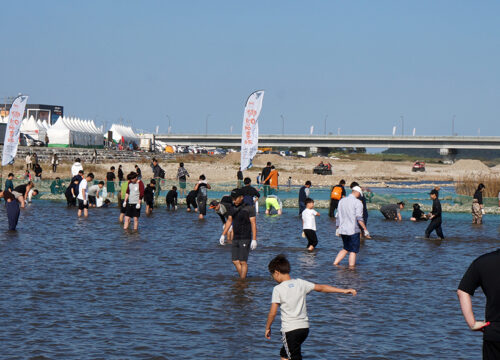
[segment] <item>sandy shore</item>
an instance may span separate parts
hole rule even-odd
[[[347,183],[354,181],[365,183],[369,182],[372,187],[386,186],[385,182],[394,181],[415,181],[424,182],[431,185],[436,181],[446,181],[451,183],[466,174],[475,173],[493,174],[500,173],[500,169],[494,168],[489,168],[478,160],[461,160],[452,165],[438,164],[427,164],[425,172],[412,172],[412,162],[376,161],[364,161],[344,159],[336,160],[318,157],[306,158],[284,157],[274,154],[256,155],[252,168],[244,172],[244,177],[249,176],[254,184],[258,174],[269,160],[279,171],[279,185],[285,185],[291,176],[293,185],[301,185],[307,180],[312,181],[313,185],[330,186],[337,183],[344,178]],[[166,170],[166,180],[175,180],[179,161],[183,161],[191,176],[188,181],[196,181],[199,175],[204,174],[209,182],[224,183],[236,182],[236,174],[238,170],[240,157],[239,153],[233,153],[222,157],[196,156],[191,155],[181,156],[166,162],[160,162],[160,166]],[[135,163],[110,163],[94,164],[83,163],[85,172],[93,172],[98,179],[104,179],[107,171],[112,166],[122,165],[125,174],[134,170]],[[58,176],[64,179],[70,178],[70,164],[63,164],[59,166],[57,173],[51,173],[51,165],[42,163],[43,179],[52,179]],[[332,163],[332,175],[325,176],[313,174],[313,168],[321,161]],[[3,168],[4,178],[8,172],[13,171],[17,177],[22,176],[24,166],[18,162],[15,166],[7,166]],[[150,178],[152,174],[149,161],[138,164],[142,171],[144,180]],[[406,184],[398,187],[408,187]]]

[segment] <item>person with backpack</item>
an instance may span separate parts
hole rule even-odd
[[[200,175],[198,183],[195,185],[194,190],[197,191],[197,200],[199,215],[199,219],[203,219],[206,214],[207,193],[208,189],[212,189],[211,188],[210,184],[207,183],[205,175],[201,174],[203,175]]]
[[[311,180],[310,182],[309,180],[305,182],[305,185],[300,188],[299,193],[299,200],[298,198],[299,206],[299,216],[301,216],[303,211],[307,208],[305,202],[307,198],[309,198],[310,191],[310,187],[312,186]]]
[[[338,185],[333,186],[331,192],[331,196],[329,212],[329,217],[334,218],[335,216],[335,210],[337,209],[339,201],[346,196],[345,186],[346,182],[343,178],[339,183]]]

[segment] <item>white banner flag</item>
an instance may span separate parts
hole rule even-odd
[[[9,114],[5,135],[4,142],[2,162],[2,167],[12,162],[16,156],[19,140],[20,127],[24,114],[25,107],[27,102],[28,96],[19,95],[14,101],[10,109]]]
[[[241,148],[241,170],[244,171],[252,167],[252,161],[258,150],[258,118],[260,114],[264,95],[264,90],[254,92],[250,95],[246,103],[243,122]]]

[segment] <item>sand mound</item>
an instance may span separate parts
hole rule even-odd
[[[275,154],[262,154],[260,155],[256,155],[253,162],[254,165],[261,165],[265,166],[268,162],[270,162],[277,167],[282,163],[286,161],[287,160],[283,157],[279,155]]]
[[[387,174],[391,175],[396,172],[396,168],[392,164],[388,163],[382,163],[378,161],[369,161],[363,162],[358,164],[354,170],[354,174],[361,176],[370,176],[383,174],[387,175]]]
[[[462,172],[486,172],[486,173],[490,172],[490,169],[483,163],[479,160],[461,159],[456,162],[452,165],[450,167],[452,170]]]
[[[223,159],[220,161],[224,164],[229,164],[240,163],[241,157],[241,153],[239,152],[232,152],[234,153],[229,153],[225,155]]]
[[[492,168],[490,169],[495,172],[500,172],[500,165],[497,165]]]

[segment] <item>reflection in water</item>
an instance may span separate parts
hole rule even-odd
[[[426,223],[386,222],[378,212],[370,212],[368,227],[373,237],[363,241],[356,268],[334,267],[332,263],[342,244],[326,211],[317,220],[319,245],[312,253],[306,251],[306,241],[301,237],[302,225],[296,209],[286,209],[282,216],[268,217],[261,213],[257,215],[259,246],[249,257],[249,279],[239,280],[231,260],[231,246],[219,246],[221,224],[217,216],[209,211],[205,221],[197,221],[197,214],[189,214],[182,210],[168,213],[160,208],[150,217],[141,216],[139,232],[125,232],[117,222],[117,208],[91,210],[89,219],[77,219],[76,211],[67,209],[60,203],[36,202],[22,213],[18,233],[6,233],[6,210],[0,205],[0,332],[3,358],[13,358],[22,353],[24,357],[85,358],[234,359],[277,359],[280,346],[278,318],[273,328],[273,340],[264,340],[264,327],[273,288],[276,284],[269,275],[267,265],[274,256],[285,252],[291,263],[293,277],[340,287],[352,287],[358,290],[358,296],[310,293],[307,301],[312,332],[303,347],[307,359],[342,359],[365,358],[379,359],[420,358],[434,359],[479,358],[481,337],[468,332],[460,313],[455,290],[464,271],[474,258],[499,246],[500,217],[490,215],[482,227],[471,227],[469,214],[445,214],[443,226],[447,240],[423,239]],[[480,294],[474,298],[475,311],[482,313],[485,299]]]

